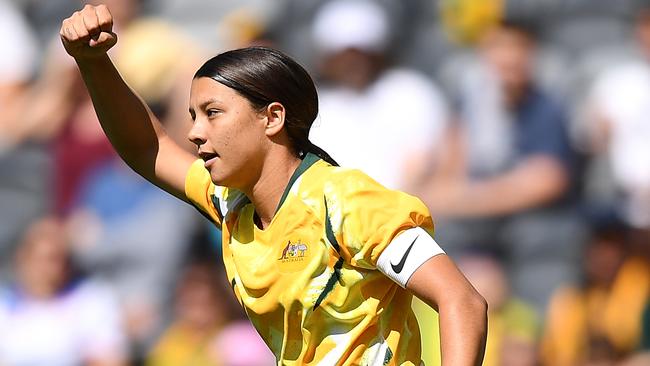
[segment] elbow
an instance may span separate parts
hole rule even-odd
[[[467,313],[476,314],[477,317],[481,317],[487,319],[488,304],[484,297],[473,288],[467,290],[467,292],[463,298],[463,307],[466,309]]]
[[[462,300],[462,304],[458,305],[463,307],[463,312],[467,318],[471,319],[478,324],[485,324],[487,327],[488,308],[488,304],[484,297],[473,288],[467,290],[467,293],[463,296]]]
[[[570,185],[570,177],[566,168],[558,161],[552,158],[546,157],[538,157],[531,162],[531,165],[535,167],[537,173],[529,186],[531,190],[531,196],[536,197],[532,199],[539,204],[543,204],[554,201],[563,195],[568,189]],[[540,177],[544,177],[544,179],[537,179]]]
[[[447,301],[439,303],[439,308],[441,313],[455,314],[468,320],[470,319],[479,323],[487,321],[488,304],[484,297],[480,294],[472,287],[468,285],[468,288],[458,292],[455,296],[451,296],[446,299]]]
[[[473,292],[475,293],[472,297],[471,303],[473,304],[471,306],[477,314],[481,314],[486,320],[487,318],[488,308],[488,304],[484,297],[481,295],[476,291]]]

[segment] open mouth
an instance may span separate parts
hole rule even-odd
[[[199,152],[199,156],[203,161],[207,163],[209,161],[220,156],[216,153],[212,152]]]

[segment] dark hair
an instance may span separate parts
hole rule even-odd
[[[225,52],[210,59],[196,72],[193,78],[208,77],[236,91],[250,102],[254,109],[260,110],[273,102],[279,102],[284,106],[286,111],[285,128],[296,153],[302,157],[307,153],[312,153],[333,165],[339,165],[325,151],[311,142],[308,137],[311,126],[318,114],[318,95],[313,81],[306,70],[290,57],[279,51],[264,47],[249,47]]]
[[[528,19],[522,18],[511,18],[513,17],[503,19],[498,23],[498,27],[507,30],[511,31],[516,32],[522,35],[532,42],[537,42],[540,37],[540,32],[536,24]]]

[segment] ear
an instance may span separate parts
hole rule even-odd
[[[273,102],[268,105],[265,109],[263,113],[265,114],[266,120],[265,132],[268,137],[276,135],[283,129],[286,115],[286,111],[283,105],[277,102]]]

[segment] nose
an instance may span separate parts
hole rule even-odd
[[[203,124],[197,119],[192,126],[188,134],[188,139],[194,144],[198,146],[205,144],[207,140],[204,129],[202,128]]]

